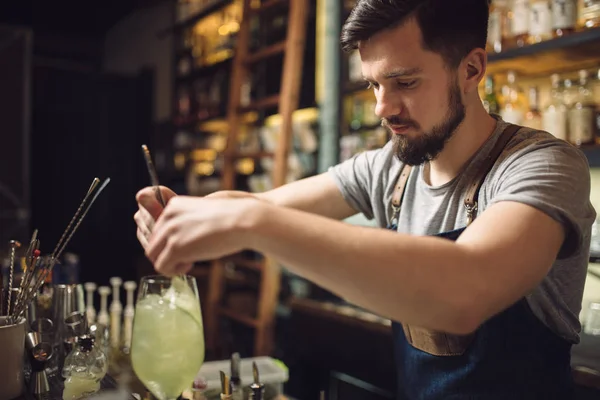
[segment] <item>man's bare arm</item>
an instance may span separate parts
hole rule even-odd
[[[327,173],[323,173],[318,175],[293,182],[272,190],[260,193],[250,193],[238,191],[221,191],[212,194],[206,197],[224,197],[229,198],[253,196],[275,205],[307,212],[334,219],[341,220],[351,216],[357,213],[343,198],[332,177]]]

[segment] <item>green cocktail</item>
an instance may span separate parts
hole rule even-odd
[[[133,329],[131,355],[133,368],[138,377],[150,392],[160,400],[174,400],[185,390],[190,388],[204,360],[205,350],[202,317],[195,278],[188,276],[170,278],[159,276],[142,277],[136,305]]]

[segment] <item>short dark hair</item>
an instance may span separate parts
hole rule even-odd
[[[456,68],[465,56],[469,54],[474,48],[486,48],[489,11],[489,0],[359,0],[342,28],[341,39],[342,48],[348,52],[357,48],[359,43],[386,29],[392,29],[404,23],[411,18],[415,18],[421,30],[423,39],[423,48],[440,54],[449,66]]]

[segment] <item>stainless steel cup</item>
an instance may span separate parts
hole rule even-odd
[[[18,397],[23,393],[24,357],[26,329],[26,320],[23,318],[15,324],[6,325],[7,316],[0,317],[0,353],[1,357],[0,368],[0,400],[9,400]]]

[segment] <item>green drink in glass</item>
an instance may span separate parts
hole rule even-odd
[[[131,358],[134,371],[146,388],[159,400],[173,400],[180,396],[183,391],[191,387],[194,379],[204,361],[205,349],[202,318],[196,282],[192,276],[182,276],[171,278],[160,276],[150,276],[142,278],[138,293],[133,328]]]

